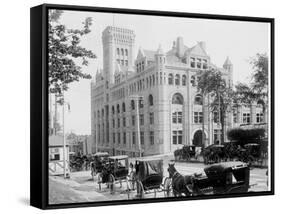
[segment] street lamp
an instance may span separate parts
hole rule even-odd
[[[142,100],[143,100],[143,96],[138,95],[137,95],[130,96],[131,99],[135,101],[136,101],[136,112],[137,128],[137,137],[138,141],[139,153],[140,158],[142,156],[141,152],[142,153],[141,147],[140,136],[140,127],[139,112],[139,101]]]

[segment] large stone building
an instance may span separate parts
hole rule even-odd
[[[103,69],[97,71],[96,75],[91,84],[91,131],[96,151],[108,151],[111,155],[126,154],[130,156],[139,155],[140,150],[145,155],[169,153],[186,144],[193,144],[199,146],[212,144],[220,139],[221,129],[216,111],[211,113],[206,106],[202,109],[202,97],[198,92],[196,86],[196,79],[199,71],[214,67],[222,72],[227,83],[232,87],[233,81],[233,66],[228,56],[221,69],[214,65],[206,51],[206,42],[199,42],[194,46],[190,48],[184,45],[183,38],[179,37],[171,44],[171,49],[165,53],[160,46],[157,50],[147,50],[139,49],[135,58],[134,42],[136,36],[132,30],[109,26],[102,32],[103,50]],[[231,127],[238,126],[242,123],[263,122],[262,108],[254,106],[254,110],[250,107],[240,107],[235,111],[229,113],[226,118],[226,130]],[[202,142],[202,131],[203,109],[204,111],[204,142]],[[139,117],[136,116],[139,111]]]

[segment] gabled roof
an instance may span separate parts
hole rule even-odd
[[[199,43],[198,44],[194,46],[188,50],[189,52],[189,54],[197,55],[202,56],[208,56],[206,52]]]
[[[144,54],[147,58],[148,61],[154,61],[155,60],[154,56],[155,58],[156,51],[150,50],[143,50]]]
[[[138,55],[137,54],[137,59],[141,58],[146,57],[148,61],[154,61],[155,59],[155,55],[157,52],[158,51],[148,50],[144,50],[141,48],[139,48]]]

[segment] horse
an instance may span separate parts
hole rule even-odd
[[[181,197],[183,193],[186,196],[192,196],[192,188],[189,187],[193,185],[193,176],[191,175],[183,175],[179,173],[176,169],[174,165],[175,165],[174,163],[170,164],[169,162],[168,173],[169,171],[169,177],[172,181],[172,183],[171,183],[174,196],[177,197]]]

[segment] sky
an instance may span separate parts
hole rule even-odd
[[[153,16],[103,13],[76,11],[64,11],[60,19],[60,24],[65,24],[67,28],[80,29],[86,17],[92,17],[93,21],[91,28],[91,32],[82,38],[81,42],[81,46],[93,51],[98,58],[90,60],[89,66],[83,68],[83,72],[91,74],[94,78],[97,69],[102,69],[103,65],[102,52],[102,32],[107,26],[112,25],[133,30],[136,34],[135,47],[135,54],[141,46],[144,49],[156,50],[161,44],[163,51],[169,51],[172,47],[173,42],[179,36],[183,37],[184,44],[189,47],[196,45],[200,41],[205,41],[207,53],[211,58],[211,62],[221,68],[228,55],[233,65],[233,72],[234,84],[240,82],[245,83],[249,83],[251,79],[252,67],[249,63],[250,58],[254,56],[258,53],[265,53],[269,54],[270,46],[270,27],[268,23],[249,22],[200,19]],[[90,84],[91,80],[83,80],[71,84],[69,89],[65,94],[66,100],[70,105],[70,111],[65,114],[65,128],[66,132],[73,132],[77,134],[90,134],[91,129],[90,92]],[[58,114],[61,115],[61,110]]]

